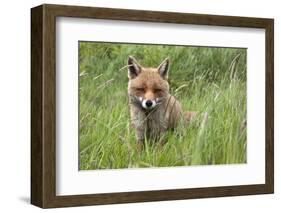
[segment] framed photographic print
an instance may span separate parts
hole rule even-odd
[[[169,200],[274,193],[274,160],[274,24],[273,19],[193,14],[58,5],[42,5],[31,9],[31,124],[31,203],[42,208]]]

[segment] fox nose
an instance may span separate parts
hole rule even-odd
[[[147,100],[146,102],[146,106],[149,107],[151,107],[153,103],[151,100]]]

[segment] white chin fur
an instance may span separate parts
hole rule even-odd
[[[142,100],[142,107],[145,109],[151,109],[155,107],[156,105],[156,101],[154,100],[150,100],[152,101],[152,105],[149,107],[146,106],[146,101],[148,100]]]

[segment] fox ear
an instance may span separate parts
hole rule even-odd
[[[170,58],[166,58],[159,66],[158,69],[157,67],[159,73],[161,77],[167,80],[168,78],[169,64],[170,64],[169,59]]]
[[[128,61],[128,75],[129,79],[132,79],[138,76],[141,71],[141,65],[137,62],[135,58],[131,56],[129,56]]]

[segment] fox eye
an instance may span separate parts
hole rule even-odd
[[[135,89],[139,92],[144,92],[145,90],[146,89],[139,87],[141,88],[137,88]]]
[[[161,92],[163,90],[158,88],[153,91],[155,92],[158,93],[156,92]]]

